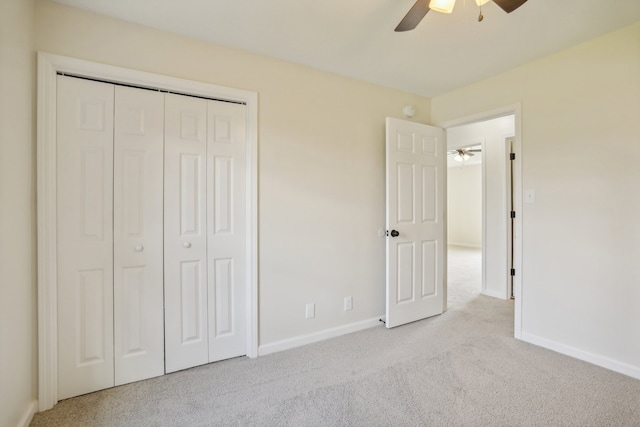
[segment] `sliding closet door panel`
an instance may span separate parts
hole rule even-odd
[[[119,86],[115,87],[114,182],[114,280],[115,386],[164,374],[163,280],[163,207],[164,95],[158,92]]]
[[[165,98],[165,229],[164,233],[165,249],[165,332],[166,372],[172,372],[208,362],[207,301],[207,285],[206,196],[206,167],[207,101],[197,98],[168,94]]]
[[[246,125],[246,107],[242,105],[208,100],[207,169],[207,198],[208,256],[209,361],[216,361],[246,354],[245,321],[245,260],[246,238],[245,228],[246,208],[245,159]]]
[[[114,386],[113,315],[113,201],[113,129],[114,85],[60,76],[57,80],[57,211],[58,363],[58,398],[62,399]]]

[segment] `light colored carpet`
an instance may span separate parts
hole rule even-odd
[[[389,330],[382,326],[315,344],[254,359],[239,358],[200,367],[63,401],[51,410],[35,416],[31,426],[426,426],[434,425],[489,426],[640,426],[640,381],[513,339],[513,303],[476,295],[464,303],[455,304],[443,315]]]
[[[448,246],[447,261],[448,266],[447,273],[448,291],[447,289],[448,308],[452,308],[467,303],[481,293],[482,281],[482,251],[478,249],[450,245]]]

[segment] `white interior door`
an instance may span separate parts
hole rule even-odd
[[[58,398],[62,399],[114,386],[113,309],[113,129],[114,85],[58,75],[57,80],[57,203],[57,257],[58,275],[57,279],[58,347]]]
[[[443,129],[392,118],[386,118],[386,188],[387,194],[386,211],[388,236],[387,241],[386,327],[390,328],[442,313],[446,303],[444,291],[445,269],[445,213],[446,147]]]
[[[167,373],[207,363],[208,357],[207,276],[206,184],[207,101],[199,98],[167,94],[165,100],[165,189],[164,210],[165,214],[164,233],[165,265],[165,365]]]
[[[51,365],[46,355],[42,377],[59,390],[52,393],[44,384],[46,407],[55,401],[217,360],[246,354],[247,272],[248,246],[253,238],[245,233],[252,213],[246,181],[247,109],[245,105],[174,95],[77,78],[51,75],[48,92],[55,93],[47,105],[47,117],[56,120],[56,134],[46,135],[46,141],[56,142],[55,158],[45,162],[46,185],[38,192],[54,196],[55,227],[43,227],[46,239],[56,244],[55,250],[40,255],[50,263],[56,261],[55,279],[43,274],[45,293],[42,302],[48,307],[43,316],[54,329],[41,331],[40,345],[54,350],[55,359]]]
[[[115,86],[114,179],[114,313],[115,386],[164,374],[163,285],[163,188],[164,124],[164,94],[157,92],[121,86]]]
[[[245,296],[246,242],[246,185],[245,181],[246,109],[245,105],[216,101],[208,101],[207,170],[208,284],[209,348],[209,362],[246,355]]]

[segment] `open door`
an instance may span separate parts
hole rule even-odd
[[[444,311],[446,299],[444,282],[446,278],[445,247],[445,213],[446,147],[443,129],[398,119],[386,118],[386,215],[387,237],[386,254],[387,270],[386,293],[386,327],[390,328],[439,314]]]

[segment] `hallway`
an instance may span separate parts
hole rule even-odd
[[[448,246],[447,299],[447,308],[464,305],[480,295],[482,286],[482,252],[480,249],[452,245]]]

